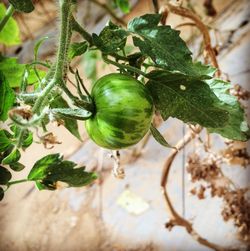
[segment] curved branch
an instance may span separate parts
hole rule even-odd
[[[180,216],[173,206],[169,197],[168,194],[166,187],[171,166],[177,154],[190,142],[195,138],[196,134],[200,133],[202,129],[202,127],[198,127],[196,131],[197,132],[191,131],[190,131],[185,135],[183,139],[178,142],[176,146],[177,150],[173,149],[172,151],[165,162],[162,174],[161,182],[161,186],[162,192],[166,202],[167,209],[171,219],[170,220],[167,224],[166,227],[171,228],[176,225],[184,227],[189,234],[199,243],[217,251],[228,251],[233,249],[224,248],[220,246],[210,242],[204,238],[199,235],[193,228],[192,224],[184,218]]]

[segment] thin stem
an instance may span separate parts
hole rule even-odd
[[[94,106],[93,102],[91,98],[89,99],[86,98],[85,100],[81,100],[77,97],[72,94],[63,83],[62,85],[61,83],[60,87],[71,100],[74,105],[78,107],[83,108],[92,113],[94,112]]]
[[[154,11],[157,15],[159,11],[159,5],[158,0],[152,0],[152,2],[154,7]]]
[[[39,111],[43,104],[44,100],[49,94],[52,88],[55,86],[56,82],[53,78],[49,83],[43,90],[41,94],[40,94],[33,107],[32,111],[35,115],[35,113],[39,113]]]
[[[76,99],[78,98],[72,94],[68,89],[64,83],[63,82],[60,86],[60,87],[70,99],[74,102],[75,98]]]
[[[29,121],[22,119],[21,121],[20,117],[17,117],[14,112],[9,112],[9,115],[10,119],[18,125],[25,128],[36,125],[38,123],[43,119],[48,112],[47,108],[46,110],[44,109],[42,113],[39,115],[33,116],[31,120],[27,120]],[[22,139],[24,131],[22,130],[21,130],[18,137],[18,142],[17,147],[20,147],[22,142]]]
[[[88,33],[75,19],[74,17],[72,20],[72,30],[73,30],[79,33],[89,44],[91,47],[93,44],[93,42],[91,34]]]
[[[0,33],[4,27],[15,11],[15,7],[14,9],[13,5],[10,5],[6,11],[5,15],[4,16],[0,22]]]
[[[82,79],[80,77],[78,70],[76,72],[76,80],[80,82],[81,86],[86,94],[87,94],[88,97],[90,97],[90,94],[86,88],[84,84]]]
[[[25,131],[26,130],[22,129],[21,130],[18,136],[16,147],[19,148],[21,147],[23,138]]]
[[[139,69],[131,66],[129,65],[120,64],[120,63],[113,61],[107,58],[107,56],[103,56],[103,60],[107,63],[113,64],[114,65],[118,67],[119,68],[126,69],[138,74],[143,76],[146,77],[146,73],[145,73]]]
[[[40,93],[21,93],[18,95],[18,99],[19,98],[25,101],[33,101],[38,98],[39,94]]]
[[[17,180],[9,182],[6,184],[7,188],[6,187],[5,192],[9,189],[9,187],[15,184],[17,184],[27,182],[31,180],[25,179],[20,179],[22,180]]]
[[[116,53],[111,53],[110,56],[114,57],[116,60],[129,61],[129,60],[126,56],[122,56]]]
[[[52,66],[48,64],[40,61],[33,61],[33,62],[29,64],[29,66],[38,65],[45,66],[43,67],[49,68]]]

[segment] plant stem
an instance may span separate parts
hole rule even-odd
[[[28,179],[22,179],[20,180],[12,181],[7,183],[7,187],[10,187],[12,185],[22,183],[29,181]]]
[[[49,94],[53,87],[55,86],[56,82],[53,78],[46,87],[45,87],[40,95],[36,101],[33,107],[32,112],[33,114],[37,113],[41,113],[39,111],[43,104],[44,100]]]
[[[112,64],[118,67],[119,68],[126,69],[138,74],[143,76],[146,77],[146,73],[145,73],[139,69],[131,66],[129,65],[120,64],[120,63],[113,61],[107,58],[107,56],[103,56],[103,60],[108,63]]]
[[[90,93],[89,93],[84,84],[83,81],[80,76],[78,70],[76,72],[76,76],[75,74],[77,82],[80,83],[82,88],[83,88],[84,92],[86,93],[88,97],[91,97]],[[79,90],[80,92],[80,87]],[[78,85],[79,88],[79,84]]]
[[[63,74],[64,76],[65,69],[67,65],[67,57],[70,40],[72,33],[72,28],[71,23],[73,18],[72,17],[72,7],[71,0],[62,0],[61,7],[60,17],[61,21],[60,33],[59,44],[59,48],[57,54],[55,72],[55,80],[60,80],[64,78]]]
[[[27,128],[28,127],[33,126],[40,122],[45,116],[48,112],[48,109],[44,109],[42,113],[38,115],[33,116],[32,119],[28,120],[28,121],[23,119],[22,121],[18,116],[17,118],[13,112],[8,113],[11,120],[21,127]],[[17,147],[20,147],[22,142],[22,138],[23,136],[24,130],[22,129],[19,134],[18,138],[18,142]]]
[[[47,63],[46,63],[38,61],[33,61],[33,62],[29,64],[29,66],[38,65],[44,66],[44,67],[48,68],[52,67]]]
[[[19,148],[20,148],[22,144],[22,140],[24,135],[24,131],[25,133],[24,129],[21,129],[21,130],[18,136],[16,147]]]
[[[6,11],[5,16],[3,18],[0,22],[0,32],[1,32],[5,25],[11,17],[15,11],[15,7],[14,9],[13,5],[10,5]]]
[[[80,34],[89,44],[91,47],[93,44],[93,42],[91,34],[88,33],[74,18],[72,20],[72,29]]]
[[[40,113],[40,110],[43,106],[44,101],[48,98],[47,97],[55,85],[60,84],[61,84],[61,82],[64,78],[65,69],[67,68],[67,54],[69,46],[71,36],[72,32],[71,22],[72,20],[72,5],[73,5],[71,0],[61,0],[61,4],[60,5],[61,9],[60,13],[61,23],[60,29],[59,48],[57,54],[56,62],[55,67],[55,72],[53,77],[49,82],[47,86],[45,87],[36,101],[33,107],[32,111],[35,115],[35,113]]]
[[[62,84],[63,85],[60,85],[61,88],[65,93],[71,100],[74,105],[80,108],[82,108],[92,113],[94,113],[95,107],[94,109],[94,105],[92,99],[88,99],[87,101],[87,99],[83,100],[82,98],[82,100],[75,96],[68,90],[66,86]]]

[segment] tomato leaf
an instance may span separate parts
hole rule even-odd
[[[23,170],[25,167],[24,165],[19,162],[17,162],[9,164],[10,168],[14,171],[18,172]]]
[[[123,13],[129,13],[130,9],[129,1],[127,0],[115,0],[116,5],[120,8]]]
[[[169,148],[173,148],[165,139],[161,133],[151,124],[150,129],[152,135],[158,143],[159,143],[164,146]]]
[[[128,26],[128,30],[135,34],[140,36],[140,38],[137,36],[133,36],[133,41],[135,46],[139,47],[140,51],[145,55],[150,57],[156,65],[157,67],[164,68],[170,71],[177,71],[186,75],[193,78],[200,79],[209,79],[215,73],[215,69],[209,66],[203,65],[200,63],[193,63],[190,51],[183,40],[179,36],[179,31],[174,30],[169,26],[158,26],[161,19],[161,15],[157,14],[147,14],[140,17],[135,18],[129,22]]]
[[[20,44],[21,43],[20,36],[20,31],[17,22],[11,17],[5,25],[1,32],[0,33],[0,43],[2,43],[7,46],[11,46]],[[0,19],[1,21],[6,12],[6,8],[5,8],[4,4],[0,3]]]
[[[12,4],[16,10],[23,12],[28,13],[32,12],[34,10],[34,6],[31,0],[9,0],[10,4]]]
[[[86,110],[78,108],[55,108],[54,110],[53,108],[53,113],[54,113],[58,116],[66,118],[81,120],[85,120],[89,119],[92,115],[92,113]]]
[[[15,100],[15,96],[14,91],[10,88],[8,83],[5,77],[0,70],[0,95],[1,99],[0,106],[0,121],[4,121],[7,120],[8,116],[8,112],[12,107]]]
[[[28,180],[36,181],[39,190],[43,189],[54,190],[57,188],[57,183],[58,181],[67,183],[69,187],[78,187],[82,186],[87,185],[97,178],[96,174],[91,172],[86,172],[84,167],[80,167],[76,168],[76,164],[73,162],[67,160],[63,160],[63,157],[58,154],[52,154],[44,157],[36,162],[30,172],[28,176]]]
[[[14,149],[11,153],[2,160],[2,164],[8,165],[14,163],[15,163],[20,159],[21,155],[19,150],[18,149]]]
[[[0,152],[3,152],[7,150],[12,144],[11,140],[8,137],[7,131],[3,130],[0,130]]]
[[[12,176],[10,172],[5,168],[1,166],[0,167],[0,185],[6,185],[11,178]]]
[[[81,137],[79,133],[77,121],[74,119],[67,117],[64,116],[63,118],[64,122],[64,125],[67,130],[77,138],[80,140],[81,140]],[[59,96],[50,104],[51,108],[69,108],[69,106],[67,102],[60,96]]]
[[[80,56],[86,52],[88,47],[88,44],[85,40],[84,42],[78,43],[72,43],[69,48],[68,57],[70,60],[77,56]]]
[[[0,55],[0,71],[4,72],[5,77],[12,88],[20,86],[22,81],[24,72],[28,66],[29,65],[24,64],[20,64],[18,63],[16,58],[10,58],[4,57]],[[29,69],[27,79],[27,84],[33,84],[38,81],[37,77],[34,71],[34,69],[30,68]],[[46,73],[45,72],[41,70],[37,70],[38,74],[39,72],[40,77],[44,77]]]
[[[198,80],[190,80],[181,78],[176,82],[177,76],[175,73],[172,81],[171,73],[167,72],[166,73],[160,72],[158,77],[155,71],[154,73],[154,77],[149,80],[146,86],[150,91],[157,109],[159,110],[164,120],[167,120],[171,116],[179,119],[186,123],[199,124],[205,127],[216,128],[225,126],[229,119],[229,114],[226,108],[222,106],[222,103],[205,82]]]
[[[118,26],[114,24],[110,21],[108,25],[103,29],[99,35],[93,34],[93,42],[95,46],[105,53],[108,54],[120,51],[124,48],[126,43],[127,37],[129,34],[127,31]]]
[[[223,107],[228,111],[229,115],[229,121],[225,126],[216,128],[209,128],[209,132],[213,133],[217,133],[227,138],[235,140],[247,141],[250,137],[250,130],[249,126],[246,121],[244,111],[240,104],[235,96],[229,94],[229,91],[232,86],[227,82],[217,79],[209,80],[207,82],[212,90],[215,94],[223,103]]]

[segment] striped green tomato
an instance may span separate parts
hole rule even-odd
[[[86,129],[91,139],[99,146],[110,149],[119,149],[131,146],[139,142],[147,132],[149,130],[153,112],[153,101],[151,96],[143,84],[130,76],[117,73],[113,73],[100,78],[94,85],[92,89],[91,94],[95,107],[95,112],[93,116],[86,121]]]

